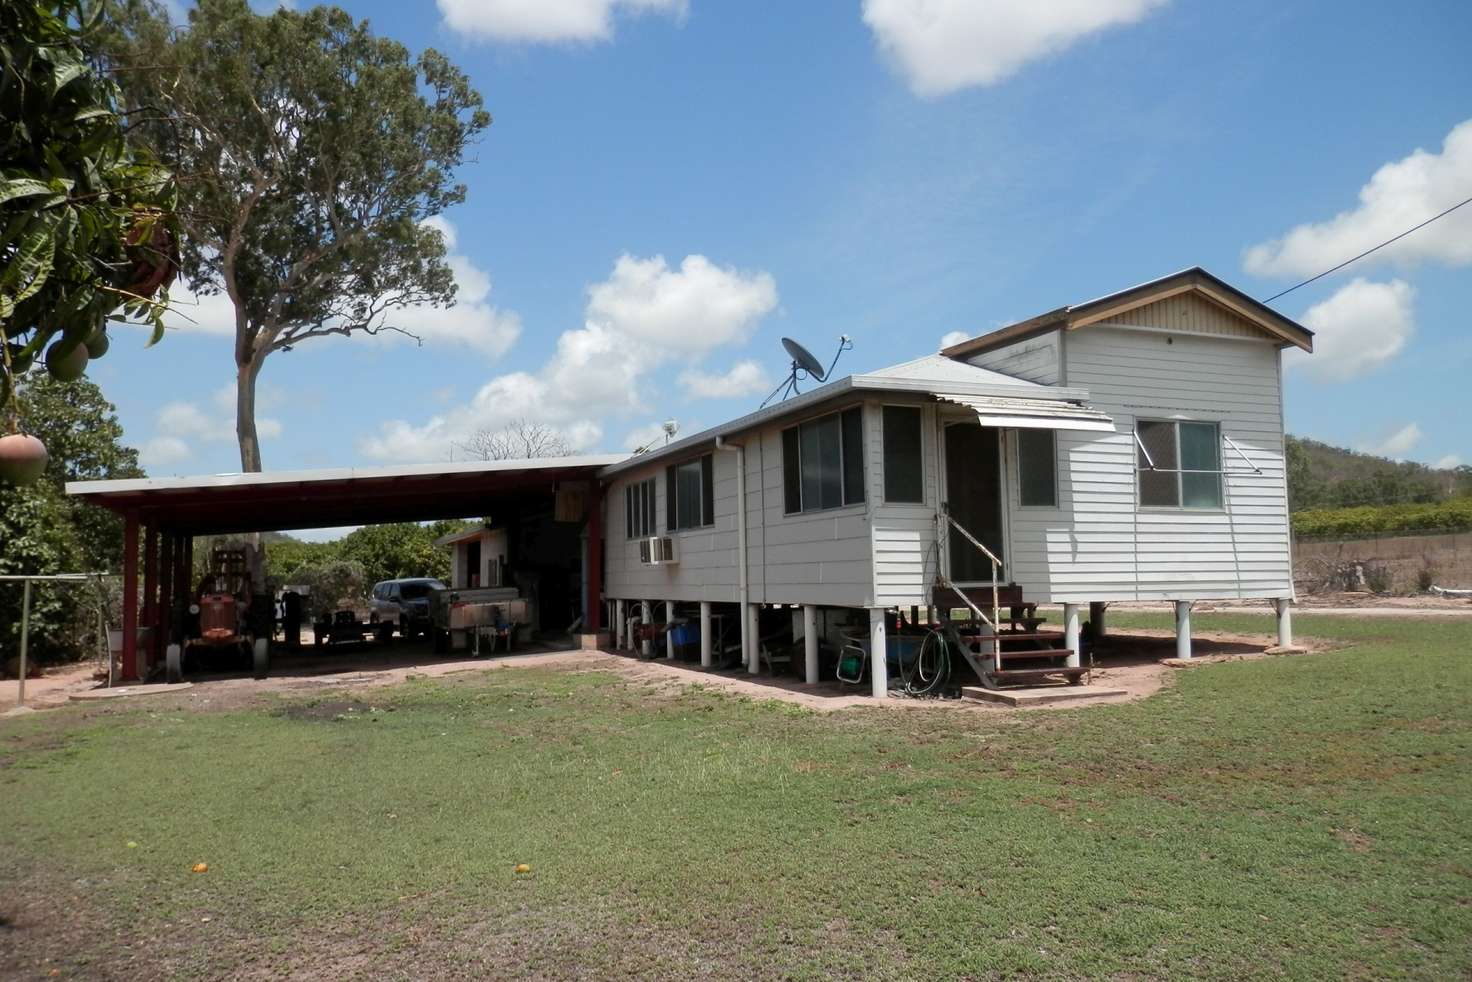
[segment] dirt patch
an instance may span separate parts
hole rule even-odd
[[[276,714],[287,719],[307,721],[341,721],[354,716],[366,716],[374,710],[366,703],[344,700],[329,700],[327,701],[313,701],[292,703],[278,710]]]

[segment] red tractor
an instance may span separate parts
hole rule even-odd
[[[269,641],[272,631],[271,615],[258,615],[259,604],[253,587],[258,575],[253,575],[255,550],[248,546],[244,548],[216,548],[211,553],[211,570],[201,581],[195,602],[190,609],[193,630],[187,631],[183,651],[183,656],[211,662],[226,660],[234,661],[237,656],[251,665],[257,677],[264,677],[269,664]]]

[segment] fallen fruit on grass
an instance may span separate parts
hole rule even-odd
[[[523,863],[516,866],[514,872],[518,874],[526,874],[531,872],[531,867],[527,864]]]
[[[138,848],[138,843],[135,841],[129,841],[126,843],[126,847],[131,849]]]
[[[0,438],[0,480],[18,486],[30,484],[44,473],[48,458],[46,447],[41,440],[28,434],[13,433]]]
[[[192,872],[197,873],[204,873],[208,871],[208,864],[201,862],[193,865],[192,868]]]

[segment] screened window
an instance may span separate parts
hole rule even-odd
[[[1025,507],[1057,507],[1056,432],[1048,429],[1018,429],[1017,442],[1020,492],[1020,504]]]
[[[713,455],[707,455],[666,468],[666,486],[667,528],[671,530],[691,529],[713,524]]]
[[[1146,507],[1214,509],[1223,507],[1223,498],[1219,426],[1215,423],[1139,420],[1136,425],[1137,471],[1140,504]]]
[[[626,486],[625,491],[627,537],[632,539],[656,535],[656,481],[652,477]]]
[[[883,410],[883,444],[884,498],[886,502],[905,503],[922,503],[924,499],[921,442],[922,412],[919,407],[885,406]]]
[[[814,511],[862,502],[864,498],[862,431],[862,409],[856,408],[818,418],[785,430],[783,436],[784,486],[785,509],[787,513]]]

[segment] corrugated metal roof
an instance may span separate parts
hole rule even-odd
[[[1113,432],[1115,428],[1112,418],[1103,412],[1081,404],[1060,400],[1028,400],[972,396],[947,393],[935,393],[937,399],[966,407],[976,413],[982,425],[1006,428],[1023,428],[1100,431]]]

